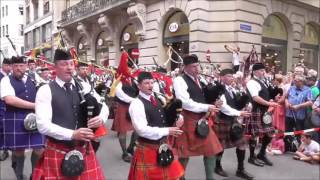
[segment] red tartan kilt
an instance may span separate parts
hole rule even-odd
[[[51,179],[68,180],[86,180],[90,179],[95,180],[104,180],[105,178],[103,174],[102,170],[97,160],[93,149],[91,143],[89,147],[89,154],[90,155],[86,154],[86,149],[83,147],[76,147],[75,149],[79,150],[84,156],[85,168],[81,175],[77,177],[66,177],[62,175],[61,168],[61,164],[65,154],[56,151],[55,149],[66,152],[73,150],[72,148],[69,148],[62,144],[55,143],[49,140],[47,142],[47,146],[52,148],[46,148],[42,156],[37,163],[35,168],[32,174],[32,180],[47,180]]]
[[[157,165],[157,152],[159,145],[150,144],[144,143],[139,142],[136,149],[132,160],[131,163],[130,171],[128,176],[128,180],[176,180],[183,176],[184,174],[184,170],[182,166],[175,156],[175,159],[169,166],[165,167],[161,167]]]
[[[184,123],[182,127],[181,126],[181,130],[183,130],[183,134],[176,138],[173,144],[173,148],[176,150],[179,157],[199,156],[201,155],[208,156],[215,155],[222,151],[223,149],[222,145],[220,143],[218,138],[212,128],[209,128],[209,133],[207,137],[205,138],[199,138],[195,131],[196,129],[196,125],[198,120],[202,118],[204,114],[202,113],[194,113],[189,111],[183,110],[182,114],[184,118]],[[212,122],[209,121],[209,126],[212,126]]]
[[[213,129],[216,134],[217,135],[219,140],[225,150],[226,149],[240,146],[246,144],[246,141],[244,135],[240,140],[233,142],[230,138],[230,131],[232,124],[232,122],[227,122],[227,124],[224,120],[220,119],[216,119],[214,122]]]
[[[128,114],[129,104],[119,103],[121,102],[116,102],[115,105],[115,117],[112,125],[111,130],[121,133],[126,133],[126,132],[134,130],[132,123],[128,116]]]

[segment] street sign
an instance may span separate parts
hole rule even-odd
[[[252,30],[252,26],[247,24],[244,24],[240,23],[240,30],[247,31],[247,32],[251,32]]]
[[[138,48],[134,48],[133,50],[132,48],[131,54],[133,59],[139,59],[140,53]]]

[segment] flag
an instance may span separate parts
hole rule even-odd
[[[121,79],[120,79],[122,83],[129,83],[131,82],[130,79],[132,76],[131,72],[130,71],[127,63],[128,61],[128,56],[127,52],[123,51],[121,55],[121,57],[118,67],[116,77],[122,76],[121,77]]]
[[[77,53],[75,48],[73,47],[72,46],[69,50],[70,53],[73,59],[75,66],[78,66],[78,61],[79,61]]]

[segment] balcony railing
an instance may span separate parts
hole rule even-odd
[[[121,5],[129,2],[132,0],[81,0],[80,2],[74,5],[63,11],[62,12],[61,22],[60,20],[61,25],[65,25],[74,22],[78,20],[83,19],[89,16],[94,15]]]

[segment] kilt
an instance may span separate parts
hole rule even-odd
[[[244,117],[244,122],[246,125],[245,129],[245,133],[250,135],[257,136],[261,136],[265,134],[272,135],[275,131],[274,127],[272,126],[263,126],[262,118],[265,111],[261,111],[260,109],[255,110],[257,111],[252,112],[252,113],[251,117],[245,118]]]
[[[29,112],[18,112],[6,111],[4,114],[3,122],[4,144],[4,148],[12,150],[27,149],[31,148],[34,149],[43,148],[44,146],[44,141],[45,137],[37,131],[29,131],[25,130],[24,125],[24,119],[28,113]]]
[[[55,179],[64,180],[104,180],[105,178],[103,174],[102,170],[97,160],[93,148],[90,142],[89,149],[89,154],[86,154],[86,148],[81,146],[73,148],[67,147],[63,144],[53,142],[48,140],[46,145],[47,147],[41,157],[38,161],[34,170],[33,169],[32,178],[34,180],[57,180]],[[61,164],[65,154],[59,152],[55,149],[66,152],[76,149],[80,151],[84,156],[84,170],[80,176],[74,177],[66,177],[62,175],[61,168]]]
[[[203,155],[206,156],[210,156],[215,155],[219,153],[223,150],[223,148],[218,139],[218,138],[212,128],[209,128],[209,133],[207,137],[205,138],[201,138],[197,136],[196,131],[195,133],[197,121],[203,117],[204,113],[195,113],[188,111],[184,110],[183,109],[182,114],[184,118],[184,123],[181,129],[183,132],[179,137],[175,138],[175,140],[173,144],[173,147],[177,153],[179,157],[186,158],[186,157],[195,156],[199,156]],[[209,127],[212,126],[212,122],[210,120],[209,123]]]
[[[129,119],[128,108],[129,110],[129,104],[125,104],[120,102],[116,102],[115,109],[115,117],[112,125],[111,130],[115,131],[119,133],[126,133],[126,132],[134,130],[134,129],[132,125],[131,119]]]
[[[142,143],[139,141],[132,160],[131,163],[130,172],[129,170],[128,180],[176,180],[183,176],[184,174],[184,170],[182,166],[179,161],[178,161],[176,157],[174,160],[169,166],[165,167],[161,167],[157,165],[157,151],[159,147],[160,146],[156,144]]]
[[[5,104],[1,99],[0,101],[0,150],[3,149],[4,149],[4,137],[3,126],[3,122],[5,121],[3,121],[5,110]]]
[[[240,139],[237,141],[232,141],[230,137],[230,132],[233,122],[237,120],[235,119],[232,121],[226,121],[222,119],[218,118],[216,118],[214,122],[213,129],[217,136],[224,149],[225,149],[242,146],[246,144],[246,140],[244,135],[241,139]]]

